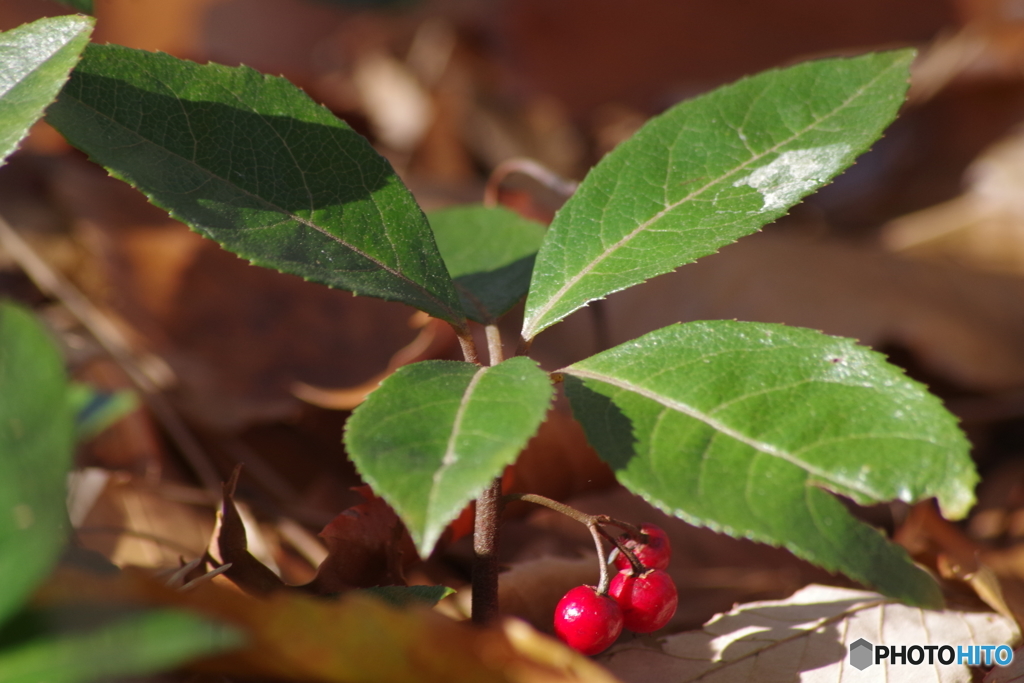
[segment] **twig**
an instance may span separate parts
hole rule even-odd
[[[547,188],[561,195],[568,197],[575,193],[579,183],[561,177],[538,162],[527,158],[513,158],[498,164],[491,173],[484,190],[484,197],[483,202],[485,206],[493,207],[498,205],[498,197],[501,183],[511,174],[518,173],[528,176]]]

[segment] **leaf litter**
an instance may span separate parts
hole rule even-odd
[[[1006,397],[1024,384],[1018,352],[1021,336],[1016,324],[1020,283],[1012,277],[977,277],[954,268],[911,268],[901,273],[897,262],[836,244],[813,244],[822,235],[820,222],[807,226],[791,220],[791,233],[763,241],[741,256],[742,244],[724,252],[717,266],[698,264],[682,270],[693,278],[669,276],[632,300],[628,292],[608,300],[605,312],[611,312],[610,329],[631,336],[653,329],[656,315],[723,317],[799,320],[827,331],[851,330],[850,334],[874,345],[905,348],[930,376],[980,397],[999,397],[998,412],[976,413],[972,423],[984,436],[993,434],[991,414],[1014,416]],[[110,210],[103,216],[89,215],[81,202],[61,202],[81,227],[83,214],[93,225],[77,231],[80,264],[94,257],[80,245],[104,246],[102,265],[81,266],[76,276],[99,272],[108,283],[91,291],[96,298],[117,306],[119,298],[132,298],[138,338],[167,357],[184,383],[179,408],[196,424],[220,434],[260,429],[260,454],[269,459],[272,471],[287,472],[320,520],[306,525],[319,530],[339,511],[364,502],[347,487],[358,482],[334,470],[303,478],[294,471],[308,442],[267,439],[265,425],[296,419],[296,406],[288,392],[288,382],[296,379],[320,386],[348,386],[375,383],[374,373],[385,371],[392,355],[415,334],[406,328],[407,311],[386,318],[379,306],[360,308],[358,299],[346,313],[346,334],[364,324],[377,324],[386,331],[355,338],[344,353],[334,352],[334,342],[317,345],[332,352],[315,357],[305,345],[300,355],[324,373],[279,369],[287,353],[259,353],[251,339],[267,334],[267,326],[234,319],[231,305],[247,288],[267,300],[285,296],[286,287],[252,282],[225,260],[194,252],[194,246],[153,228],[150,234],[124,240],[109,227],[126,216],[140,229],[150,219],[135,219],[127,200],[97,189],[96,196]],[[105,39],[190,56],[216,48],[218,61],[244,61],[275,73],[282,72],[360,117],[358,98],[345,98],[353,82],[339,53],[370,54],[370,47],[401,58],[417,20],[401,17],[389,20],[367,15],[351,22],[330,10],[289,1],[271,13],[271,2],[245,3],[252,31],[241,31],[226,9],[216,15],[205,0],[169,5],[141,1],[107,16]],[[473,22],[462,15],[455,24],[457,37],[443,73],[425,84],[427,95],[445,107],[444,114],[422,136],[417,148],[395,157],[402,169],[445,170],[461,182],[475,182],[473,163],[498,164],[512,151],[520,155],[532,149],[551,155],[546,164],[569,174],[592,163],[571,139],[587,129],[579,123],[579,101],[622,91],[626,80],[637,91],[670,82],[662,66],[634,67],[624,80],[622,64],[604,72],[603,83],[586,85],[571,69],[574,59],[587,59],[587,46],[576,46],[567,59],[537,59],[548,82],[575,80],[576,94],[547,104],[538,100],[511,114],[496,103],[476,56],[467,51],[462,31]],[[177,552],[166,544],[157,554],[146,534],[170,540],[200,554],[212,524],[212,503],[197,489],[189,490],[193,500],[205,500],[201,505],[169,506],[159,499],[176,500],[184,493],[173,451],[153,435],[130,438],[102,457],[90,446],[81,458],[148,477],[147,481],[115,474],[97,500],[95,513],[108,504],[120,509],[100,550],[120,563],[159,567],[177,563]],[[702,530],[683,533],[696,555],[712,563],[690,567],[692,622],[672,629],[690,628],[717,611],[726,611],[732,602],[782,595],[810,580],[802,571],[777,563],[773,549],[741,543],[717,542]],[[520,462],[513,476],[526,487],[547,485],[569,497],[592,480],[606,492],[591,494],[596,510],[614,507],[617,489],[607,489],[607,473],[592,465],[577,427],[559,423],[539,440],[535,455]],[[992,3],[972,3],[965,13],[997,59],[958,73],[961,82],[988,68],[1007,84],[1020,77],[1011,57],[1020,41],[1005,18],[996,22]],[[982,538],[985,556],[999,576],[1020,582],[1019,535],[1012,531],[1014,516],[1024,504],[1011,498],[999,501],[1003,532]],[[550,54],[544,36],[524,30],[539,9],[528,2],[512,9],[506,31],[517,54]],[[553,337],[551,355],[571,353],[595,342],[590,310],[567,326],[561,341]],[[301,319],[316,321],[304,337],[321,340],[340,326],[324,324],[342,303],[322,301],[315,313],[304,308],[308,293],[296,291],[290,308],[303,311]],[[540,526],[532,525],[528,540],[513,544],[509,557],[514,566],[528,568],[525,551],[530,547],[550,558],[564,535],[553,538]],[[989,256],[1013,258],[1013,222],[1005,222],[1005,237],[979,235],[980,249]],[[936,104],[961,131],[970,129],[998,131],[991,118],[973,119],[940,100]],[[428,182],[420,201],[438,204],[479,199],[475,190],[440,191]],[[691,46],[698,59],[675,60],[677,64],[715,63],[715,68],[760,68],[718,66],[736,62],[749,51],[734,49],[720,61]],[[628,32],[631,19],[621,15],[616,21],[600,16],[586,30],[599,37],[610,28],[617,34]],[[197,342],[209,327],[203,320],[225,320],[223,328],[236,335],[230,343]],[[324,462],[335,455],[338,424],[327,424],[328,438],[311,440]],[[934,166],[949,180],[932,186],[954,188],[961,170],[948,161]],[[206,317],[186,318],[178,308],[188,301],[209,303]],[[504,202],[532,203],[531,194],[511,185],[500,193]],[[931,10],[916,17],[922,35],[945,22]],[[302,30],[280,32],[279,40],[258,39],[259,30],[276,30],[292,20]],[[373,368],[327,366],[376,353]],[[640,97],[622,96],[627,111],[650,113],[649,104]],[[26,147],[51,153],[63,147],[44,142],[44,134],[35,134]],[[9,23],[25,2],[15,0],[0,9],[0,20]],[[267,507],[249,483],[241,496],[256,499],[255,510],[265,519]],[[891,22],[899,22],[910,9],[886,7]],[[283,568],[288,546],[269,542]],[[569,37],[574,29],[556,16],[547,16],[550,26],[561,26]],[[43,175],[56,192],[67,186],[58,176]],[[260,65],[255,44],[274,47]],[[1017,477],[1005,468],[993,468],[992,479]],[[929,147],[948,150],[949,143],[937,134]],[[939,258],[967,260],[966,251],[950,251]],[[394,348],[384,349],[366,338],[395,340]],[[281,348],[294,348],[295,337],[281,333]],[[326,60],[302,59],[315,47]],[[194,27],[206,20],[211,32],[201,36]],[[641,504],[628,514],[655,515]],[[672,10],[651,8],[651,21]],[[274,537],[273,526],[261,525],[258,533]],[[195,271],[215,274],[198,281],[190,279]],[[537,77],[536,66],[522,65],[522,72]],[[52,169],[66,168],[63,161],[51,156]],[[149,488],[152,478],[164,478],[164,486]],[[535,647],[552,645],[529,634]],[[642,43],[657,42],[649,28]],[[18,204],[8,195],[0,209]],[[298,423],[303,430],[316,420],[306,418]],[[148,549],[127,550],[132,544],[148,544]],[[224,299],[210,299],[209,294],[224,291]],[[1001,451],[989,451],[981,456],[998,458]],[[830,211],[824,201],[811,209]],[[556,645],[549,651],[552,657],[562,656]],[[428,352],[443,356],[446,351],[435,347]],[[779,60],[762,56],[767,67]],[[787,5],[772,10],[787,16]],[[608,52],[607,41],[599,41],[601,52]],[[751,16],[748,20],[763,23],[766,17]],[[699,10],[706,16],[716,11],[710,7]],[[220,467],[225,479],[232,466]],[[572,360],[549,363],[559,368]],[[626,50],[631,59],[642,50]],[[16,158],[18,172],[27,168]],[[544,351],[542,336],[536,350]],[[558,41],[570,46],[570,37]]]

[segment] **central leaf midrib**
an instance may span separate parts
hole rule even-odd
[[[310,228],[341,245],[385,271],[411,285],[457,320],[464,318],[459,312],[454,310],[422,285],[400,271],[396,270],[310,220],[305,219],[242,187],[174,151],[156,142],[129,128],[107,114],[70,95],[65,95],[82,107],[104,118],[129,134],[177,158],[199,170],[206,175],[242,192],[247,196],[263,203],[266,207]],[[254,114],[260,114],[253,109]]]
[[[759,656],[785,646],[797,640],[810,637],[818,630],[841,621],[848,621],[858,613],[866,610],[892,603],[891,599],[880,596],[876,598],[866,595],[859,599],[853,598],[849,599],[853,604],[839,613],[819,618],[815,621],[799,623],[791,635],[773,641],[761,648],[755,648],[733,659],[722,659],[719,666],[711,668],[708,673],[715,673],[745,664],[748,659]],[[790,627],[793,625],[787,622],[786,626]]]
[[[456,444],[460,434],[462,423],[478,384],[486,373],[492,367],[481,367],[474,374],[467,385],[455,414],[450,435],[447,442],[445,451],[441,459],[441,465],[435,472],[432,478],[432,484],[428,498],[426,511],[428,519],[437,505],[437,498],[441,489],[441,482],[445,473],[459,462],[459,457],[456,451]]]
[[[67,48],[70,41],[74,40],[75,35],[67,41],[62,43],[59,48],[51,52],[20,77],[11,82],[11,86],[6,89],[0,89],[0,98],[6,97],[15,90],[25,85],[27,81],[41,72],[55,58],[63,51]],[[36,55],[28,57],[30,58]]]
[[[847,107],[890,70],[887,69],[868,82],[854,94],[829,113],[786,139],[750,159],[684,197],[677,202],[666,206],[649,219],[641,223],[611,246],[607,248],[564,284],[530,319],[530,328],[524,328],[523,338],[529,340],[535,335],[533,329],[575,285],[602,262],[631,240],[677,207],[696,198],[713,187],[725,181],[730,177],[745,169],[755,162],[774,152],[815,128]]]
[[[877,492],[856,483],[837,479],[833,474],[822,470],[799,458],[794,454],[770,443],[757,440],[714,418],[705,412],[695,407],[633,383],[624,379],[585,369],[573,367],[560,371],[580,378],[596,380],[636,394],[703,423],[718,432],[767,455],[779,458],[820,479],[852,491],[857,491],[874,499]]]

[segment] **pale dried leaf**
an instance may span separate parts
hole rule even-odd
[[[353,75],[353,81],[362,99],[365,112],[381,142],[385,145],[398,151],[408,152],[413,150],[426,133],[433,119],[433,106],[429,96],[406,66],[389,56],[382,54],[368,54],[357,63]]]
[[[997,645],[1010,642],[1016,630],[1010,619],[989,612],[929,611],[898,604],[874,592],[810,585],[785,600],[748,603],[711,620],[702,630],[665,637],[651,646],[637,641],[621,644],[599,659],[625,681],[671,680],[675,682],[738,683],[745,681],[817,681],[834,683],[874,681],[923,683],[929,681],[948,683],[971,680],[971,673],[965,665],[933,666],[891,666],[882,663],[860,672],[849,664],[849,644],[863,638],[876,645]]]
[[[1018,130],[983,151],[965,172],[967,188],[959,197],[896,219],[884,226],[882,236],[884,244],[891,249],[930,259],[954,262],[989,271],[1024,274],[1024,132]]]
[[[72,471],[68,475],[68,489],[67,504],[69,520],[74,528],[78,528],[101,496],[106,487],[111,475],[110,471],[96,467],[88,467]]]
[[[81,518],[76,528],[80,546],[99,553],[118,566],[135,566],[159,568],[178,568],[181,556],[189,559],[203,555],[208,540],[213,529],[213,510],[182,502],[167,494],[163,487],[154,487],[141,479],[122,474],[113,474],[107,481],[105,488]]]
[[[1021,279],[908,260],[839,244],[813,243],[770,232],[750,237],[675,272],[611,296],[604,305],[605,348],[626,342],[644,333],[680,321],[724,319],[782,323],[820,330],[828,334],[854,338],[877,349],[892,345],[910,351],[926,370],[957,384],[980,391],[1006,390],[1024,385],[1024,315],[1020,315],[1024,289]],[[596,323],[587,315],[577,315],[539,336],[532,353],[546,367],[563,367],[599,350],[588,342]]]

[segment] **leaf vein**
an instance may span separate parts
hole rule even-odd
[[[425,287],[400,271],[358,248],[339,236],[332,233],[312,220],[287,210],[273,202],[238,185],[191,160],[187,159],[177,152],[159,144],[122,124],[110,115],[91,106],[82,100],[68,94],[66,90],[64,96],[74,101],[82,108],[90,111],[139,139],[139,144],[153,146],[172,156],[194,165],[198,171],[239,191],[276,212],[319,233],[400,280],[413,287],[448,313],[456,320],[464,319],[463,312],[455,310]],[[389,238],[388,242],[394,254],[394,242]],[[374,205],[379,213],[380,209],[374,199]]]
[[[650,226],[664,217],[672,210],[694,199],[749,167],[754,163],[775,152],[804,134],[809,132],[848,107],[877,81],[882,79],[887,73],[883,71],[854,92],[842,103],[823,116],[814,115],[814,121],[799,131],[795,131],[788,137],[709,182],[642,222],[611,246],[606,248],[568,280],[531,317],[528,327],[524,327],[523,336],[526,340],[534,336],[533,330],[554,307],[576,284],[619,249],[647,230]],[[625,174],[618,174],[617,185]]]

